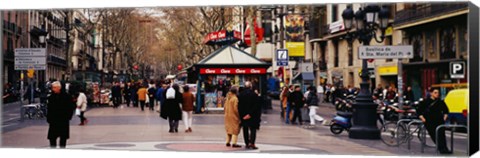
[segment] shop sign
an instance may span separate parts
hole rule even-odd
[[[397,75],[398,73],[398,67],[396,66],[387,66],[385,67],[379,67],[378,70],[378,74],[381,75]]]
[[[344,24],[343,21],[338,21],[331,23],[329,27],[330,33],[334,33],[345,30]]]
[[[266,74],[267,70],[264,68],[201,68],[200,70],[200,74],[234,74],[232,75],[239,74]]]

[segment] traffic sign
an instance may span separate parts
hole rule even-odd
[[[45,65],[46,63],[46,57],[15,57],[15,65]]]
[[[29,69],[28,68],[27,73],[28,78],[33,78],[34,76],[34,74],[35,70],[33,69]]]
[[[46,69],[46,65],[35,65],[31,66],[27,65],[15,65],[15,70],[26,70],[34,68],[32,69],[37,70],[44,70]]]
[[[277,62],[277,66],[288,66],[289,57],[288,53],[288,49],[278,49],[276,52]]]
[[[15,51],[15,57],[27,57],[36,56],[40,57],[41,56],[45,57],[46,55],[46,49],[44,48],[16,48]]]
[[[413,46],[409,45],[404,45],[400,46],[360,46],[359,49],[359,59],[394,59],[413,58]]]
[[[450,74],[452,79],[464,79],[465,77],[465,62],[451,62],[450,65]]]

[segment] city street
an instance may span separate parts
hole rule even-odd
[[[172,134],[168,132],[168,122],[160,118],[158,112],[148,111],[141,112],[139,108],[123,107],[118,109],[108,108],[93,108],[86,112],[86,117],[90,120],[88,126],[78,126],[79,120],[75,115],[71,123],[71,133],[67,148],[72,149],[127,150],[183,151],[226,152],[242,152],[312,154],[359,155],[374,155],[381,156],[396,155],[429,156],[436,155],[434,148],[426,148],[423,154],[420,150],[420,143],[415,138],[410,151],[405,144],[398,147],[388,147],[379,140],[358,140],[348,138],[348,134],[344,132],[337,136],[331,133],[328,126],[318,124],[316,128],[310,129],[303,128],[297,125],[287,125],[280,120],[279,111],[279,102],[274,100],[272,109],[262,116],[262,122],[260,130],[257,135],[257,145],[260,150],[246,150],[242,148],[231,148],[225,147],[225,132],[223,122],[223,114],[194,114],[193,133],[184,133],[183,122],[180,122],[179,133]],[[48,126],[45,120],[26,120],[22,122],[18,121],[18,105],[8,104],[3,109],[2,143],[3,147],[24,148],[48,148],[48,141],[46,137]],[[455,137],[455,151],[453,156],[466,156],[467,138],[465,133],[457,133]],[[319,114],[327,120],[331,119],[335,113],[331,104],[321,104]],[[243,145],[243,135],[239,134],[239,144]],[[429,139],[428,144],[433,144]]]

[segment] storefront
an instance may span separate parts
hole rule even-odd
[[[201,61],[194,65],[188,74],[195,74],[198,76],[197,85],[198,89],[196,105],[203,105],[201,106],[196,106],[196,112],[202,112],[202,108],[207,111],[218,110],[223,110],[224,99],[229,89],[233,86],[237,86],[242,90],[246,82],[249,81],[253,84],[253,88],[259,91],[264,100],[266,100],[267,94],[267,70],[271,65],[262,61],[247,53],[235,47],[229,46],[225,46],[206,57]]]
[[[398,66],[382,66],[377,68],[377,72],[380,77],[381,81],[380,82],[384,87],[387,86],[397,88],[398,82]],[[374,86],[376,86],[375,84]]]

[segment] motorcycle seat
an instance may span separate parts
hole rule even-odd
[[[337,114],[338,115],[344,117],[352,117],[353,113],[349,112],[338,111]]]

